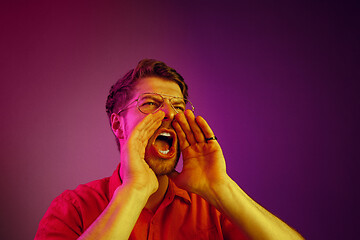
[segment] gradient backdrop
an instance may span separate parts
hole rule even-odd
[[[221,144],[227,160],[228,173],[251,197],[299,231],[308,239],[356,239],[359,220],[359,113],[359,6],[356,2],[336,1],[210,1],[203,0],[166,1],[10,1],[1,3],[0,26],[1,31],[0,54],[1,79],[0,98],[1,113],[0,118],[1,219],[0,229],[1,239],[33,239],[39,222],[51,201],[64,190],[75,188],[78,184],[111,175],[120,158],[105,113],[105,102],[110,86],[142,58],[154,58],[164,61],[179,71],[190,85],[190,98],[196,107],[196,113],[205,117],[211,125]]]

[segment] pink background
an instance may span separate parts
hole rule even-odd
[[[1,239],[33,239],[41,218],[52,200],[64,190],[75,188],[78,184],[111,175],[119,160],[117,149],[105,115],[105,102],[110,86],[142,58],[154,58],[164,61],[178,70],[185,78],[190,87],[190,98],[196,107],[196,113],[205,117],[213,128],[225,153],[229,175],[254,199],[302,233],[307,239],[354,239],[357,235],[359,208],[359,120],[359,7],[356,3],[340,1],[271,1],[207,1],[203,0],[167,1],[156,0],[152,1],[9,1],[0,5],[0,27],[1,31],[0,54],[1,79],[0,98],[1,113],[0,122],[1,216],[0,233]]]

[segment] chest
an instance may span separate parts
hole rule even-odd
[[[146,239],[158,240],[163,239],[169,240],[174,239],[184,239],[188,240],[195,239],[222,239],[220,219],[220,213],[207,204],[199,202],[186,203],[180,200],[174,200],[172,203],[166,206],[160,206],[155,213],[152,212],[146,209],[143,210],[136,224],[130,237],[131,240]]]

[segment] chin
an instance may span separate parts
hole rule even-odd
[[[151,158],[147,158],[146,161],[151,169],[152,169],[157,176],[161,176],[166,175],[174,171],[175,167],[176,167],[179,160],[179,157],[177,157],[173,159],[164,159],[166,160],[153,158],[149,157]]]

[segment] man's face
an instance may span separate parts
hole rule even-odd
[[[160,110],[165,111],[165,117],[160,127],[149,140],[145,152],[145,160],[156,175],[162,175],[170,173],[175,167],[179,158],[179,150],[176,132],[174,130],[171,124],[176,114],[175,110],[172,107],[168,99],[165,98],[164,103]],[[155,77],[147,77],[139,80],[134,90],[133,98],[129,102],[137,99],[140,94],[147,93],[155,93],[179,97],[183,97],[182,92],[176,82]],[[147,115],[140,112],[135,103],[129,107],[123,114],[125,124],[124,128],[124,136],[126,140],[129,137],[135,126]]]

